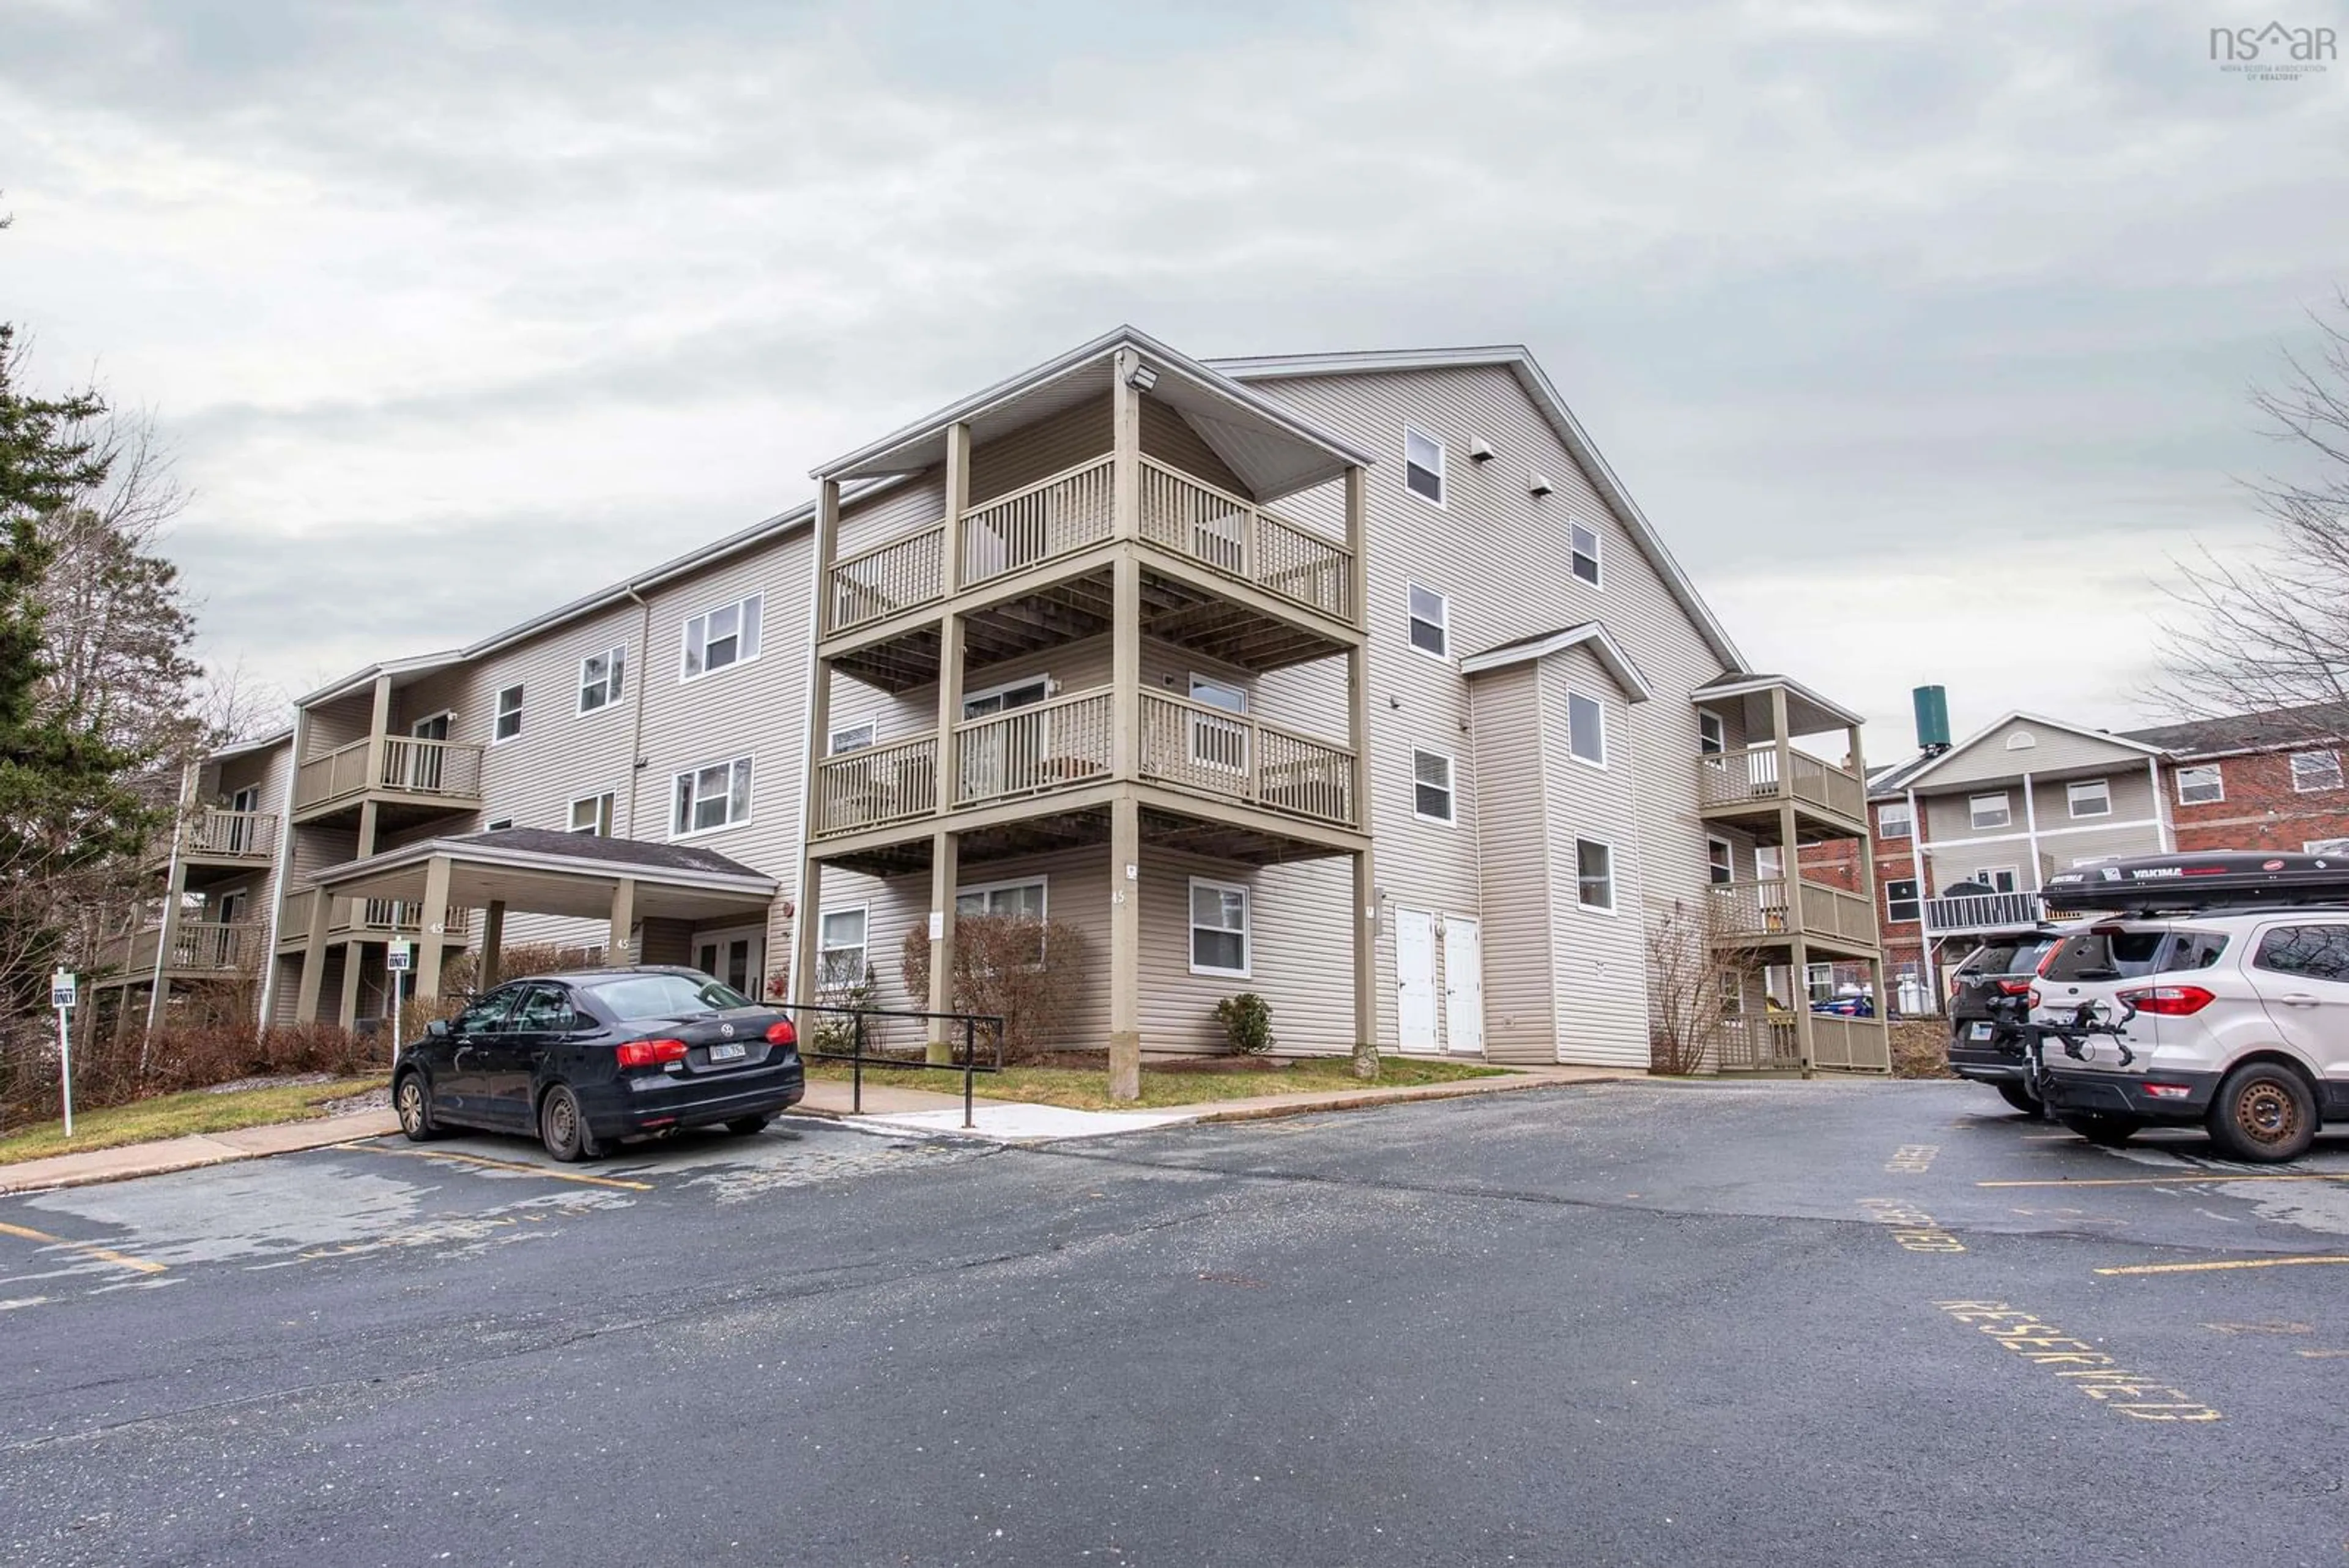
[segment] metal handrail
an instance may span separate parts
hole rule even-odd
[[[958,1071],[963,1075],[964,1128],[974,1127],[975,1074],[1002,1071],[1003,1019],[999,1016],[802,1003],[785,1007],[796,1021],[802,1013],[814,1012],[852,1019],[852,1050],[846,1053],[809,1049],[809,1032],[802,1029],[799,1053],[803,1059],[847,1061],[852,1064],[852,1115],[862,1113],[862,1077],[864,1066]],[[864,1050],[868,1017],[926,1022],[941,1021],[962,1025],[962,1061],[936,1062],[870,1055]],[[980,1025],[990,1025],[994,1060],[982,1065],[978,1060],[977,1033]]]

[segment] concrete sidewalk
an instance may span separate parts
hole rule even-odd
[[[384,1110],[276,1124],[67,1154],[0,1167],[0,1196],[114,1181],[367,1139],[398,1131],[396,1115]]]

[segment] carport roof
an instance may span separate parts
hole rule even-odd
[[[692,845],[638,841],[531,828],[505,828],[419,841],[321,870],[310,878],[321,890],[345,897],[420,898],[430,862],[443,858],[450,864],[450,902],[463,908],[496,900],[521,911],[595,918],[609,911],[612,889],[624,879],[636,884],[636,909],[639,915],[699,918],[743,913],[763,909],[779,889],[775,879],[713,851]]]

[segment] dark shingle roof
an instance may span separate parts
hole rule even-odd
[[[2125,737],[2181,755],[2203,755],[2265,750],[2302,742],[2349,735],[2349,702],[2313,704],[2123,732]]]
[[[688,845],[641,841],[519,826],[452,836],[451,843],[552,856],[562,856],[661,869],[764,877],[766,874],[709,850]]]

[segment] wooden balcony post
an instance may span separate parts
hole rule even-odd
[[[1130,791],[1112,800],[1109,867],[1111,889],[1109,1093],[1112,1099],[1130,1101],[1140,1097],[1139,965],[1140,934],[1139,904],[1139,807]]]
[[[816,601],[815,635],[820,640],[833,629],[834,609],[834,588],[831,579],[833,564],[837,559],[840,522],[840,488],[838,480],[827,478],[821,482],[812,542],[814,582]]]
[[[1354,1074],[1364,1080],[1377,1077],[1378,1033],[1376,955],[1377,908],[1373,851],[1366,847],[1351,854],[1351,867],[1353,984],[1352,989]]]
[[[1141,682],[1142,678],[1140,559],[1131,543],[1113,558],[1112,676],[1111,725],[1112,776],[1129,781],[1139,776],[1142,755]]]
[[[296,1022],[305,1023],[316,1023],[320,1002],[326,951],[326,940],[332,900],[321,889],[312,888],[309,901],[305,944],[303,950],[303,965],[297,990]]]
[[[432,856],[427,861],[425,890],[419,919],[419,928],[413,982],[414,996],[419,1004],[438,1002],[440,974],[445,948],[451,863],[446,856]],[[395,1016],[392,1024],[395,1040],[400,1033],[399,1021]]]
[[[1367,470],[1360,465],[1349,465],[1344,479],[1344,504],[1347,547],[1350,551],[1347,618],[1358,629],[1368,630],[1368,567]]]
[[[949,599],[965,586],[963,579],[964,544],[962,520],[970,504],[971,441],[969,425],[958,421],[949,426],[946,433],[944,534],[941,542],[940,566],[940,594]]]
[[[942,830],[933,834],[928,992],[925,1006],[932,1014],[954,1012],[954,971],[957,929],[959,834]],[[950,1062],[957,1033],[944,1019],[933,1018],[928,1023],[926,1057],[933,1062]]]
[[[1141,394],[1130,384],[1131,373],[1141,364],[1137,351],[1127,348],[1117,352],[1112,362],[1112,537],[1130,540],[1139,536]]]

